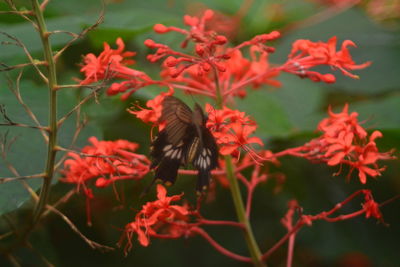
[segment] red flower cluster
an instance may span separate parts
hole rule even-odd
[[[184,23],[192,28],[188,30],[175,27],[167,27],[161,24],[154,25],[154,30],[158,33],[165,33],[173,31],[186,35],[181,47],[186,47],[189,41],[195,42],[195,51],[196,55],[188,55],[174,50],[163,44],[156,43],[152,40],[146,40],[145,43],[148,47],[157,49],[156,53],[148,56],[149,61],[154,62],[166,57],[163,64],[165,69],[162,71],[162,75],[166,81],[174,83],[174,87],[179,88],[187,92],[204,95],[217,98],[217,90],[220,90],[223,100],[230,96],[239,96],[244,97],[246,94],[245,87],[249,85],[257,87],[261,84],[267,84],[277,86],[281,84],[271,79],[279,74],[280,72],[270,67],[267,58],[269,53],[274,51],[274,49],[265,45],[265,42],[276,39],[280,36],[279,32],[274,31],[269,34],[262,34],[233,48],[226,48],[227,38],[212,31],[207,29],[206,24],[213,16],[213,11],[207,9],[201,18],[186,16],[184,18]],[[251,61],[243,57],[240,49],[247,46],[250,46]],[[219,85],[216,85],[215,79],[218,75]]]
[[[136,180],[140,179],[149,172],[149,168],[150,162],[146,156],[134,153],[134,151],[138,148],[138,144],[124,140],[108,141],[98,141],[96,137],[92,137],[88,139],[92,145],[84,147],[80,153],[72,152],[68,153],[69,158],[64,163],[64,169],[62,172],[64,177],[59,180],[68,183],[73,183],[77,185],[78,190],[82,190],[87,199],[87,208],[88,224],[90,224],[90,209],[89,200],[93,198],[93,192],[87,185],[89,180],[96,179],[95,185],[98,187],[105,187],[118,180],[124,180],[131,179]]]
[[[197,66],[198,75],[201,75],[210,71],[210,69],[215,68],[220,71],[226,71],[219,62],[229,58],[225,53],[217,53],[222,51],[218,47],[226,44],[228,40],[225,36],[218,35],[213,31],[206,30],[205,23],[213,17],[214,13],[212,10],[206,10],[201,18],[187,16],[189,15],[184,16],[184,23],[191,28],[188,30],[175,27],[167,27],[161,24],[156,24],[154,27],[155,32],[162,34],[172,31],[180,33],[186,36],[185,40],[182,42],[181,47],[185,48],[190,40],[195,43],[195,50],[196,56],[182,53],[174,50],[165,45],[156,43],[151,40],[146,40],[144,44],[150,48],[157,49],[156,53],[147,57],[151,62],[155,62],[162,58],[169,56],[164,62],[166,67],[170,68],[170,73],[172,77],[176,77],[182,73],[186,69],[193,66]]]
[[[364,128],[359,125],[357,118],[359,114],[355,112],[348,114],[348,105],[346,104],[341,113],[335,114],[329,109],[328,113],[330,117],[322,120],[318,126],[318,130],[323,132],[322,136],[308,143],[301,148],[302,152],[306,152],[302,156],[312,160],[326,161],[328,165],[333,166],[340,164],[345,164],[350,166],[350,171],[349,176],[354,169],[358,169],[360,182],[366,184],[366,175],[373,177],[380,176],[381,172],[385,168],[379,168],[377,164],[377,160],[388,159],[392,159],[391,152],[381,153],[379,152],[374,139],[382,136],[381,132],[375,130],[369,137]]]
[[[186,223],[189,221],[189,211],[186,206],[175,205],[171,205],[171,202],[179,201],[183,194],[167,197],[167,191],[162,185],[158,184],[157,187],[157,196],[158,200],[146,203],[142,208],[142,210],[137,213],[134,221],[126,225],[124,234],[119,243],[121,244],[126,238],[127,242],[125,248],[125,253],[128,253],[132,249],[132,244],[131,240],[134,233],[138,235],[138,240],[142,246],[148,246],[150,241],[149,237],[152,236],[160,238],[178,238],[188,232],[190,225]]]
[[[143,155],[133,153],[138,148],[138,144],[124,140],[108,141],[98,141],[96,137],[90,137],[89,142],[93,145],[84,147],[80,153],[71,152],[67,153],[70,158],[64,162],[64,177],[61,181],[69,183],[74,183],[80,186],[84,186],[87,181],[92,179],[96,179],[96,187],[105,187],[117,180],[128,179],[141,179],[149,170],[149,165],[150,161]]]
[[[280,70],[298,75],[301,77],[307,77],[316,82],[322,81],[328,83],[334,83],[336,79],[334,75],[330,74],[323,74],[309,70],[314,67],[321,65],[326,65],[330,66],[334,69],[339,69],[343,74],[352,78],[358,78],[358,76],[350,73],[348,70],[352,70],[361,69],[369,66],[372,62],[367,62],[362,64],[356,65],[352,58],[348,49],[349,46],[356,47],[355,43],[349,40],[345,40],[342,44],[340,51],[336,51],[337,38],[334,35],[327,43],[321,42],[314,42],[307,40],[298,40],[293,43],[291,52],[288,57],[288,61],[283,66],[279,67]]]
[[[226,37],[215,32],[207,24],[213,17],[215,13],[211,10],[206,10],[201,17],[184,16],[184,24],[191,28],[186,29],[158,24],[154,26],[155,32],[161,34],[172,32],[183,34],[185,38],[180,47],[186,48],[189,42],[194,42],[194,54],[189,54],[177,51],[164,44],[148,39],[144,43],[148,48],[156,49],[155,53],[147,56],[149,61],[154,62],[163,59],[162,81],[155,81],[144,73],[127,67],[128,63],[133,65],[133,61],[126,58],[133,56],[134,52],[124,52],[124,45],[121,39],[117,39],[118,49],[114,50],[104,43],[104,51],[97,57],[91,53],[84,58],[85,64],[80,70],[85,73],[86,78],[80,84],[89,84],[106,78],[121,78],[122,82],[112,84],[107,91],[110,96],[123,92],[122,99],[126,99],[137,90],[146,86],[156,84],[181,89],[188,93],[205,95],[214,98],[219,98],[224,103],[232,96],[246,97],[248,87],[256,88],[262,85],[280,87],[280,82],[275,80],[281,71],[292,73],[301,77],[307,77],[314,81],[335,82],[335,77],[331,74],[322,74],[309,69],[321,65],[328,65],[335,69],[340,69],[344,75],[354,78],[359,78],[348,71],[367,67],[371,62],[357,65],[353,61],[348,49],[349,46],[356,46],[351,40],[344,41],[340,51],[336,51],[336,37],[332,37],[327,43],[321,42],[312,42],[308,40],[298,40],[294,43],[286,63],[280,66],[272,67],[267,58],[275,49],[264,44],[280,37],[280,33],[276,31],[266,34],[261,34],[232,48],[226,47],[228,41]],[[244,57],[241,50],[245,47],[249,48],[250,59]]]
[[[217,143],[221,146],[219,152],[223,155],[228,155],[239,156],[239,148],[242,148],[246,151],[251,151],[250,144],[256,144],[263,146],[261,139],[257,137],[249,137],[257,128],[257,124],[242,112],[225,107],[221,110],[215,110],[211,105],[207,104],[206,107],[206,111],[208,114],[208,120],[206,124],[216,139]]]
[[[111,49],[107,43],[104,43],[104,49],[98,57],[91,53],[86,55],[84,59],[84,64],[80,71],[84,73],[86,78],[79,83],[82,85],[86,85],[106,79],[117,78],[125,80],[119,83],[114,83],[108,88],[107,93],[109,95],[114,95],[120,93],[124,93],[121,99],[125,99],[140,88],[154,83],[145,73],[140,71],[129,68],[127,65],[131,65],[135,62],[131,59],[127,59],[137,54],[134,52],[124,51],[125,45],[122,39],[118,38],[116,41],[118,48],[115,50]],[[127,91],[132,88],[134,90]]]

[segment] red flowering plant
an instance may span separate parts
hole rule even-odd
[[[263,141],[255,135],[257,123],[242,111],[228,107],[233,102],[235,97],[245,98],[249,88],[255,89],[265,85],[278,87],[282,86],[276,79],[282,71],[316,82],[334,83],[336,79],[333,73],[321,73],[313,68],[324,65],[351,78],[358,78],[352,71],[370,66],[370,62],[356,64],[350,54],[349,47],[355,47],[354,42],[347,40],[342,43],[340,50],[336,50],[337,40],[335,36],[326,42],[313,42],[309,40],[298,40],[294,42],[287,61],[281,65],[269,63],[269,56],[276,49],[266,44],[280,37],[280,33],[276,31],[256,36],[235,46],[231,46],[227,38],[213,30],[213,25],[208,24],[215,13],[211,10],[206,10],[201,17],[184,16],[185,29],[156,23],[153,30],[159,34],[175,33],[183,35],[182,48],[189,52],[177,51],[162,43],[149,39],[143,43],[155,52],[146,57],[152,63],[162,60],[161,80],[157,81],[145,76],[149,83],[162,85],[170,88],[168,92],[164,92],[147,102],[147,108],[133,107],[127,111],[145,122],[159,127],[160,132],[166,126],[162,119],[164,98],[174,94],[174,90],[179,89],[188,94],[206,96],[213,100],[216,106],[208,103],[204,106],[207,116],[206,126],[211,132],[219,148],[219,167],[211,172],[214,177],[231,190],[238,218],[237,226],[242,227],[251,257],[238,255],[221,246],[200,227],[204,221],[199,214],[199,204],[195,209],[187,205],[171,205],[170,203],[181,199],[183,194],[166,198],[166,189],[158,184],[158,200],[148,203],[137,213],[133,222],[127,224],[122,240],[126,240],[125,253],[132,249],[132,238],[135,233],[141,245],[148,246],[151,238],[170,238],[189,237],[197,233],[203,236],[220,252],[239,261],[251,262],[258,266],[262,266],[274,251],[287,241],[289,242],[288,257],[288,266],[291,265],[294,245],[294,237],[303,225],[311,225],[314,220],[324,220],[330,222],[349,219],[363,214],[367,217],[383,218],[377,203],[373,200],[371,191],[365,190],[358,191],[330,210],[314,215],[299,214],[296,223],[294,217],[300,207],[296,201],[290,201],[288,212],[281,222],[287,229],[289,233],[263,254],[255,240],[249,219],[254,191],[257,186],[271,178],[277,178],[277,185],[281,186],[285,179],[284,175],[271,173],[267,167],[270,162],[279,165],[278,157],[290,155],[324,163],[330,166],[347,165],[350,169],[348,179],[356,169],[361,182],[365,185],[367,176],[375,178],[380,175],[385,168],[378,165],[379,160],[393,159],[392,152],[379,152],[374,139],[383,136],[378,130],[368,136],[366,130],[357,122],[357,112],[349,114],[347,104],[341,113],[336,114],[329,110],[329,118],[322,120],[316,129],[323,134],[302,146],[278,152],[265,150]],[[352,213],[331,217],[350,201],[362,193],[366,199],[361,209]],[[139,71],[132,70],[132,76],[124,65],[119,73],[117,68],[113,68],[114,77],[130,80],[136,78]],[[124,99],[138,88],[134,86],[129,88],[122,86],[112,92],[121,92]],[[247,201],[243,203],[239,183],[243,184],[247,190]],[[231,222],[205,220],[209,223],[224,225],[235,225]],[[179,174],[195,175],[197,170],[179,170]],[[103,62],[103,69],[114,64],[113,59]],[[102,77],[100,72],[97,76],[93,73],[84,80],[85,82],[91,77]],[[92,69],[89,62],[80,70]],[[251,170],[250,178],[246,178],[247,170]],[[214,195],[215,186],[210,189]],[[122,58],[124,53],[119,49]],[[143,82],[140,87],[147,86]],[[105,46],[107,52],[109,47]]]
[[[154,77],[142,70],[133,68],[136,52],[128,51],[122,38],[117,38],[115,50],[109,43],[104,43],[102,52],[97,55],[90,53],[84,56],[80,69],[84,77],[75,85],[61,85],[57,83],[55,63],[60,54],[52,52],[48,43],[50,34],[43,25],[43,13],[48,1],[40,3],[34,0],[32,10],[25,12],[19,11],[11,4],[12,14],[35,17],[34,27],[39,31],[46,51],[44,62],[38,62],[26,51],[30,63],[49,88],[49,126],[42,126],[33,113],[23,102],[18,89],[14,90],[18,100],[36,125],[14,123],[0,104],[0,111],[7,125],[39,129],[48,148],[45,172],[30,176],[20,176],[12,165],[7,166],[16,175],[11,180],[24,180],[30,178],[43,178],[40,196],[27,187],[36,204],[31,225],[21,236],[27,236],[47,210],[57,214],[93,248],[111,249],[86,238],[70,220],[52,205],[48,204],[50,185],[55,174],[60,174],[60,181],[74,186],[71,192],[83,194],[86,199],[87,224],[92,225],[90,204],[96,200],[95,194],[104,188],[118,184],[126,185],[131,181],[138,185],[145,180],[149,184],[144,193],[156,191],[156,198],[142,203],[144,196],[152,198],[152,193],[138,197],[129,220],[123,223],[118,246],[123,248],[125,254],[134,253],[135,242],[146,248],[156,239],[185,239],[197,236],[202,237],[218,252],[234,260],[264,267],[275,253],[287,244],[287,266],[292,266],[296,236],[303,226],[312,226],[315,221],[336,222],[364,216],[384,223],[384,213],[380,208],[398,197],[380,203],[375,200],[371,189],[360,188],[329,209],[310,214],[303,212],[309,207],[302,207],[299,199],[289,200],[287,210],[280,221],[287,232],[268,247],[257,240],[265,237],[255,235],[251,219],[254,212],[255,195],[262,184],[275,180],[273,192],[278,195],[289,178],[280,170],[282,157],[294,157],[326,165],[338,175],[347,172],[346,181],[357,175],[362,187],[373,178],[379,181],[386,168],[381,161],[395,159],[394,150],[384,151],[378,148],[377,139],[383,137],[382,131],[368,131],[359,120],[357,112],[350,112],[347,102],[341,112],[335,113],[329,105],[328,114],[316,127],[316,136],[304,144],[280,150],[270,146],[270,140],[263,139],[258,131],[258,123],[251,115],[235,107],[236,102],[246,98],[256,90],[263,90],[267,85],[278,88],[284,85],[278,80],[283,72],[314,82],[335,83],[337,74],[359,79],[353,72],[368,67],[372,62],[356,63],[349,51],[357,46],[353,41],[345,39],[337,49],[337,37],[333,36],[327,41],[295,40],[284,63],[274,63],[269,60],[275,51],[273,44],[282,34],[276,30],[254,36],[248,40],[234,44],[227,36],[234,36],[232,27],[226,36],[213,11],[208,9],[198,16],[184,15],[183,28],[156,23],[153,28],[155,34],[173,34],[183,37],[178,50],[154,38],[145,40],[143,45],[152,52],[145,57],[150,63],[159,65],[159,77]],[[93,136],[88,139],[90,145],[74,150],[74,143],[82,125],[81,106],[103,89],[108,97],[118,95],[121,100],[132,100],[138,90],[147,90],[150,86],[161,91],[143,106],[136,102],[125,111],[154,128],[158,135],[148,134],[151,144],[149,155],[138,153],[139,144],[123,139],[105,141]],[[230,191],[237,220],[208,219],[203,208],[204,203],[215,204],[219,199],[219,188]],[[238,229],[234,234],[243,235],[248,252],[236,253],[212,236],[208,230],[210,226]],[[66,88],[92,89],[73,109],[61,118],[57,114],[57,92]],[[196,204],[189,200],[192,191],[173,194],[165,187],[173,184],[181,176],[198,176]],[[57,132],[70,115],[78,113],[76,132],[69,148],[62,147],[57,141]],[[205,105],[196,104],[193,110],[176,97],[177,90],[189,95]],[[349,207],[361,197],[358,208],[351,211],[342,208]],[[41,64],[49,69],[48,77],[42,71]],[[63,152],[64,156],[57,162],[56,152]],[[320,72],[321,66],[329,67],[329,72]],[[160,179],[163,184],[157,184],[155,190],[151,185]],[[72,35],[76,40],[83,35]],[[8,181],[12,178],[4,178],[0,181]],[[23,49],[22,44],[13,39]],[[60,52],[68,48],[69,43]]]
[[[93,191],[87,184],[95,180],[94,185],[99,188],[106,187],[118,180],[138,180],[143,178],[149,171],[149,166],[150,162],[145,155],[134,153],[138,146],[138,144],[125,140],[107,141],[98,141],[96,137],[92,137],[88,139],[92,146],[86,146],[79,152],[67,152],[68,157],[64,162],[63,178],[60,180],[67,183],[76,184],[78,191],[82,191],[86,197],[87,201],[86,205],[87,209],[87,223],[91,226],[90,200],[94,198]]]

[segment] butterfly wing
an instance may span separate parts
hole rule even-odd
[[[192,112],[186,104],[177,98],[169,96],[164,99],[162,109],[162,114],[159,120],[166,123],[165,127],[158,135],[151,145],[151,155],[153,159],[151,166],[151,168],[156,168],[155,173],[155,179],[159,179],[166,183],[173,184],[176,179],[179,167],[186,164],[186,154],[187,148],[193,135]]]
[[[201,108],[196,108],[194,113],[194,121],[198,121],[195,125],[196,131],[200,133],[199,140],[199,144],[196,152],[194,157],[192,161],[194,166],[198,171],[198,178],[197,183],[196,190],[200,192],[204,190],[208,187],[211,176],[211,170],[218,166],[218,148],[215,140],[213,136],[210,131],[206,128],[205,123],[206,119]],[[197,119],[195,117],[199,118]]]
[[[176,146],[181,143],[187,132],[188,127],[192,124],[192,118],[193,114],[190,108],[183,102],[177,98],[169,96],[164,99],[163,104],[162,114],[159,120],[167,123],[165,128],[167,137],[167,141],[174,146]]]
[[[166,129],[163,129],[152,143],[150,155],[151,155],[153,159],[150,169],[156,168],[155,173],[155,179],[160,179],[165,183],[174,184],[177,176],[177,172],[180,166],[184,161],[184,149],[183,142],[179,143],[178,145],[174,145],[168,141],[168,133]]]

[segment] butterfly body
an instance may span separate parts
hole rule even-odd
[[[210,171],[217,167],[218,149],[214,138],[205,125],[207,119],[199,105],[196,105],[193,111],[184,103],[176,97],[169,96],[164,99],[162,113],[160,121],[166,123],[165,127],[158,135],[152,143],[151,148],[151,155],[153,160],[150,168],[155,168],[155,179],[159,179],[168,184],[173,184],[176,179],[179,167],[192,164],[194,168],[198,170],[197,190],[202,191],[209,185],[209,181],[211,177]]]

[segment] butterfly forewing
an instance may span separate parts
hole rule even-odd
[[[160,120],[166,123],[167,140],[174,145],[178,145],[181,140],[183,139],[188,128],[191,124],[192,118],[192,112],[188,106],[180,100],[171,96],[169,96],[164,99],[163,104],[162,114]]]

